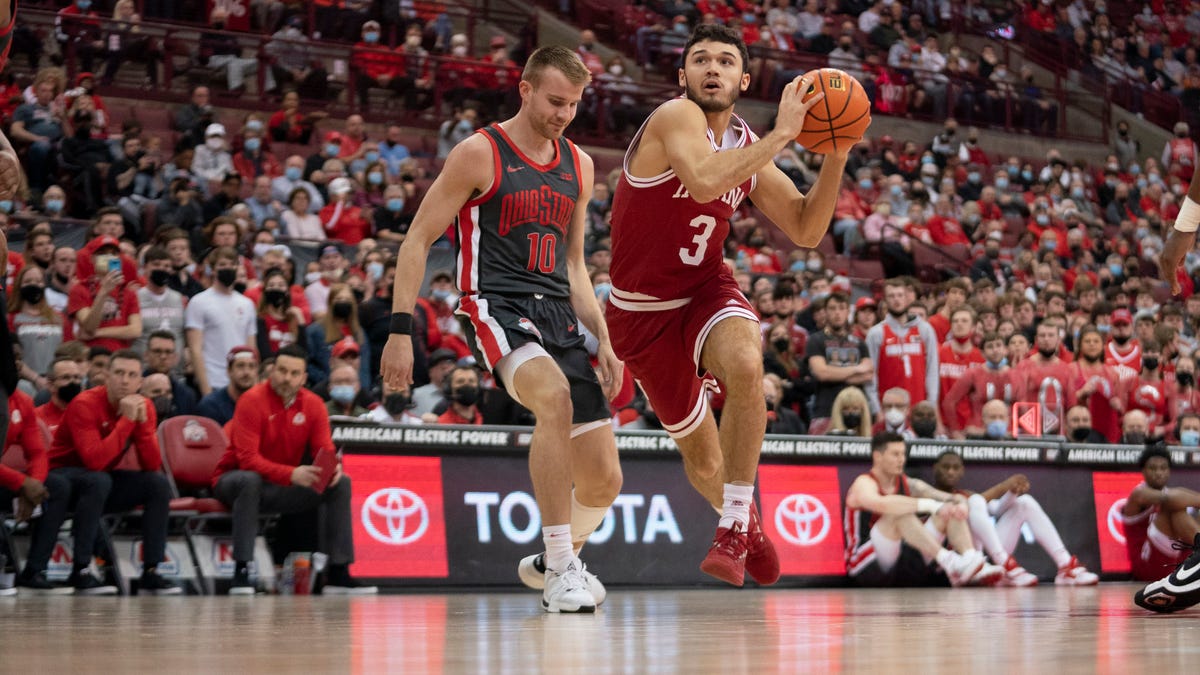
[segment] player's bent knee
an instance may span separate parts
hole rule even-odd
[[[1024,494],[1017,497],[1016,504],[1021,508],[1027,512],[1032,511],[1040,511],[1041,509],[1040,505],[1032,495]]]
[[[710,479],[718,475],[722,470],[723,466],[723,462],[719,455],[713,455],[710,453],[700,457],[683,456],[683,460],[690,473],[695,476],[702,479]]]

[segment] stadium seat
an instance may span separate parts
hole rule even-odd
[[[222,429],[215,421],[205,417],[184,415],[167,419],[158,427],[159,443],[176,498],[193,498],[193,508],[200,514],[228,514],[228,509],[218,500],[211,497],[211,481],[216,466],[228,446],[228,442]]]

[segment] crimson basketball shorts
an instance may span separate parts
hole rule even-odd
[[[1145,524],[1125,524],[1126,544],[1130,560],[1132,576],[1137,580],[1146,582],[1157,581],[1171,572],[1185,557],[1184,552],[1174,550],[1168,539],[1154,524],[1152,515]]]
[[[484,365],[516,400],[520,399],[508,383],[503,382],[496,368],[501,359],[530,344],[538,345],[555,361],[569,383],[574,412],[572,423],[578,425],[611,419],[610,407],[590,361],[575,313],[568,299],[540,295],[510,296],[488,295],[464,296],[456,313],[478,363]]]
[[[614,289],[605,313],[615,354],[624,362],[647,396],[664,429],[674,438],[687,437],[705,420],[708,407],[706,390],[716,390],[718,385],[715,378],[700,367],[700,355],[705,341],[715,325],[725,319],[737,317],[758,323],[759,319],[731,278],[721,278],[682,306],[665,309],[650,309],[671,302],[641,303],[624,300],[617,295],[629,296]]]

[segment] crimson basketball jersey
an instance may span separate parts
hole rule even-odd
[[[914,324],[904,329],[903,333],[897,333],[888,322],[880,324],[882,328],[882,341],[876,365],[878,385],[877,389],[880,397],[891,388],[898,387],[906,390],[910,395],[911,405],[927,400],[926,379],[928,363],[925,345],[919,330],[919,324]]]
[[[1104,354],[1105,365],[1119,367],[1118,375],[1122,379],[1126,379],[1141,371],[1141,347],[1137,340],[1131,339],[1124,349],[1119,348],[1114,340],[1110,340],[1105,347]]]
[[[496,123],[477,131],[488,139],[493,151],[494,178],[490,190],[466,202],[456,219],[458,286],[464,295],[491,293],[503,295],[525,295],[542,294],[564,298],[569,297],[567,263],[567,237],[581,189],[578,152],[569,140],[562,138],[555,142],[555,154],[548,164],[541,165],[526,156]]]
[[[718,198],[703,204],[694,201],[672,168],[654,177],[637,177],[629,174],[629,165],[649,122],[649,118],[634,138],[627,153],[614,196],[611,217],[612,262],[609,270],[613,287],[609,301],[628,311],[668,309],[680,305],[662,301],[686,301],[714,279],[729,274],[723,262],[725,240],[729,232],[731,216],[756,186],[756,177],[752,177]],[[720,142],[709,129],[708,140],[715,152],[745,147],[758,139],[746,123],[735,115]]]
[[[880,515],[865,509],[857,509],[845,506],[843,522],[846,548],[845,553],[847,573],[853,576],[875,561],[876,553],[870,539],[870,532],[876,522],[880,519]],[[912,496],[906,476],[902,474],[897,478],[895,488],[891,494]],[[874,475],[868,472],[864,474],[876,482],[881,496],[888,496]]]

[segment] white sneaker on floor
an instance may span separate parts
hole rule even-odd
[[[596,604],[588,587],[579,558],[574,558],[563,571],[547,570],[545,576],[545,587],[543,591],[542,606],[545,611],[553,613],[591,613],[595,611]]]
[[[1003,567],[989,563],[985,563],[975,575],[969,580],[967,585],[974,586],[992,586],[997,584],[1005,576],[1005,571]]]
[[[1003,566],[1004,570],[1004,575],[1000,581],[1000,585],[1008,587],[1030,587],[1038,584],[1038,578],[1017,563],[1014,557],[1010,555]]]
[[[325,585],[322,591],[323,595],[366,596],[378,594],[378,588],[374,586],[359,585],[355,583],[351,585]]]
[[[951,551],[951,558],[942,567],[953,587],[968,585],[986,564],[986,560],[983,554],[976,549],[964,554]]]
[[[546,571],[543,552],[525,557],[520,562],[518,566],[518,574],[520,579],[527,587],[537,590],[542,590],[545,586],[545,577]],[[592,595],[595,605],[599,606],[606,600],[606,588],[596,575],[592,573],[583,565],[583,575],[587,583],[588,589]]]
[[[1070,560],[1066,565],[1059,569],[1055,579],[1055,585],[1089,586],[1098,584],[1099,579],[1097,574],[1091,572],[1079,563],[1076,557],[1072,556]]]

